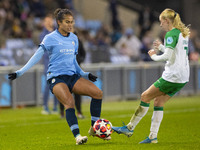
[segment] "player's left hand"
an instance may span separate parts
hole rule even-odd
[[[93,82],[97,81],[97,77],[94,75],[90,73],[89,73],[88,77],[90,81],[91,80]]]
[[[17,73],[9,73],[8,75],[8,79],[13,80],[17,78]]]
[[[153,43],[153,45],[154,49],[158,50],[160,45],[161,44],[162,44],[160,40],[155,40]]]
[[[150,57],[155,54],[156,54],[155,50],[153,49],[152,49],[148,51],[148,53]]]

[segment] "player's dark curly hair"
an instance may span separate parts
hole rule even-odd
[[[73,16],[72,12],[68,9],[64,9],[58,8],[54,11],[54,15],[56,19],[56,22],[59,20],[61,23],[62,21],[63,20],[65,15],[69,15]]]

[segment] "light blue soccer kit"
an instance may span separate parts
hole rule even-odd
[[[68,36],[63,36],[56,28],[56,30],[45,36],[38,49],[24,67],[17,71],[16,72],[18,78],[22,75],[29,69],[34,65],[39,62],[43,55],[46,50],[49,56],[49,62],[47,74],[47,80],[49,81],[51,90],[56,83],[52,83],[52,79],[56,78],[60,80],[68,85],[69,86],[66,82],[74,82],[69,84],[74,84],[78,78],[77,76],[76,80],[72,81],[73,76],[75,76],[79,75],[83,77],[88,77],[89,72],[84,72],[77,63],[76,56],[78,53],[78,40],[77,36],[73,33],[70,32]],[[73,108],[68,108],[70,109],[66,109],[66,119],[71,130],[75,137],[79,135],[79,130],[78,123],[77,119],[75,115],[75,109]],[[91,119],[91,125],[93,125],[95,121],[99,119],[100,117],[102,100],[100,100],[92,98],[90,107]]]

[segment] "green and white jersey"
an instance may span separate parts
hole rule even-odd
[[[165,66],[165,70],[162,75],[163,79],[170,82],[177,83],[184,83],[189,81],[189,70],[188,51],[188,37],[184,38],[181,33],[179,29],[173,28],[171,31],[167,32],[165,36],[164,43],[165,48],[169,48],[173,50],[173,53],[171,58],[166,62]]]

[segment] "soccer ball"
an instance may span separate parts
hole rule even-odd
[[[110,136],[112,132],[112,126],[111,122],[105,119],[100,119],[96,121],[93,126],[93,129],[96,135],[97,136],[101,138],[105,138]]]

